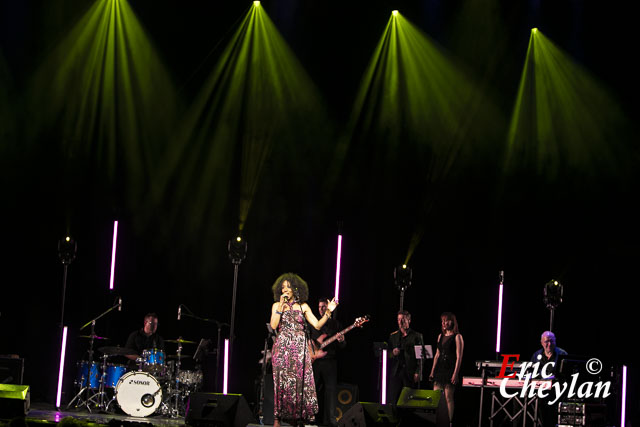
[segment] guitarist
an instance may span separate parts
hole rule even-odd
[[[337,391],[337,361],[336,357],[338,350],[345,348],[346,344],[344,337],[341,333],[335,341],[327,346],[323,349],[316,352],[316,358],[313,365],[314,378],[319,402],[319,406],[318,421],[323,425],[337,426],[336,413]],[[311,327],[311,336],[319,345],[326,339],[335,335],[343,329],[340,324],[336,319],[334,314],[319,331]],[[320,298],[318,304],[318,310],[320,318],[325,315],[328,309],[329,298]]]

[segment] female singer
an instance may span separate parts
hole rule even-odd
[[[331,301],[325,314],[318,320],[307,303],[308,295],[308,285],[301,277],[292,273],[285,273],[276,279],[272,287],[274,302],[272,309],[270,324],[278,333],[272,352],[273,377],[274,381],[274,427],[279,427],[281,420],[293,421],[294,425],[307,421],[313,421],[315,415],[318,411],[318,404],[313,376],[311,356],[308,339],[306,335],[305,319],[315,328],[319,330],[331,316],[338,304],[335,299]]]
[[[441,314],[441,327],[442,333],[438,336],[437,351],[434,360],[430,378],[434,383],[434,390],[444,390],[444,395],[447,405],[450,423],[452,422],[454,411],[454,396],[455,386],[458,382],[458,378],[464,349],[464,342],[461,334],[459,333],[457,320],[455,314],[448,312]]]

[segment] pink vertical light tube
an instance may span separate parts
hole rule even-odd
[[[622,371],[622,386],[621,409],[621,424],[620,422],[621,427],[625,427],[626,419],[626,403],[627,381],[627,366],[623,364]]]
[[[386,404],[386,399],[387,377],[387,350],[383,348],[382,353],[382,364],[381,387],[381,404]]]
[[[66,350],[67,332],[67,328],[68,327],[64,326],[62,340],[60,357],[59,372],[57,391],[56,398],[56,407],[60,409],[61,401],[61,397],[63,381],[64,369],[65,358]]]
[[[502,319],[503,297],[503,284],[500,284],[499,289],[499,296],[498,313],[497,326],[496,349],[496,353],[500,353],[501,339],[501,323]]]
[[[116,249],[117,238],[118,224],[118,220],[114,221],[112,249],[110,276],[109,289],[113,291],[114,285],[114,273],[115,269]]]
[[[225,396],[228,392],[228,378],[229,356],[229,339],[225,339],[224,344],[224,362],[223,385],[223,393]]]
[[[338,299],[339,295],[340,274],[341,258],[342,235],[338,235],[337,259],[336,264],[336,270],[335,291],[335,299]]]

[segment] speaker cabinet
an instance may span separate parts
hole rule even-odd
[[[368,402],[360,402],[355,404],[347,411],[342,416],[338,423],[339,427],[353,427],[376,426],[398,426],[399,422],[394,405],[383,405],[378,403]]]
[[[186,425],[194,426],[219,427],[244,427],[251,423],[256,422],[243,395],[239,394],[201,393],[191,393],[187,406],[185,421]]]
[[[345,383],[337,383],[336,406],[336,419],[338,420],[354,405],[358,402],[359,389],[357,385]]]
[[[28,385],[0,384],[0,418],[10,419],[15,417],[26,416],[30,408],[30,391]]]
[[[10,357],[0,356],[0,384],[23,384],[24,363],[24,359],[16,357]]]
[[[404,386],[397,403],[398,414],[402,421],[402,426],[419,425],[428,425],[432,426],[445,427],[449,426],[449,422],[448,411],[445,398],[441,390],[434,390],[414,389]]]

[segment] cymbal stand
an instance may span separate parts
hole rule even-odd
[[[167,382],[166,398],[163,394],[163,400],[161,404],[161,411],[164,415],[176,418],[184,415],[184,402],[181,390],[180,389],[180,372],[182,344],[181,343],[182,337],[179,337],[178,342],[176,369],[175,377],[171,371],[169,371],[169,378]]]
[[[120,303],[115,303],[113,306],[85,324],[78,330],[82,330],[91,325],[90,340],[88,354],[88,362],[86,383],[66,407],[69,408],[77,399],[76,408],[83,406],[85,406],[90,413],[91,409],[90,403],[92,403],[101,410],[105,410],[104,396],[106,395],[104,388],[104,381],[106,373],[104,370],[100,378],[98,391],[91,394],[91,388],[90,384],[91,376],[91,369],[93,362],[95,329],[96,321],[115,309],[120,307]],[[82,398],[86,393],[86,399]],[[102,364],[106,364],[106,360]],[[83,378],[81,382],[85,382]]]
[[[91,373],[93,362],[93,350],[95,331],[95,319],[89,323],[91,326],[91,330],[88,353],[87,374],[86,379],[84,376],[84,371],[81,377],[81,383],[82,387],[75,397],[71,400],[67,406],[68,409],[76,400],[77,402],[75,406],[76,408],[84,406],[90,412],[92,411],[90,404],[93,400],[93,398],[97,393],[92,394],[91,383]],[[88,325],[84,325],[82,329]]]
[[[108,404],[112,402],[106,403],[105,400],[105,396],[108,400],[107,394],[105,390],[106,377],[107,373],[107,359],[109,356],[105,354],[101,357],[102,359],[102,372],[100,376],[98,392],[91,398],[97,400],[96,404],[98,408],[102,410],[102,411],[106,411]]]
[[[176,352],[177,358],[176,363],[176,367],[175,390],[171,393],[170,391],[171,401],[171,417],[179,417],[182,407],[181,403],[183,404],[182,398],[182,394],[180,388],[181,357],[182,349],[182,345],[181,341],[182,339],[181,335],[178,339],[178,348]]]

